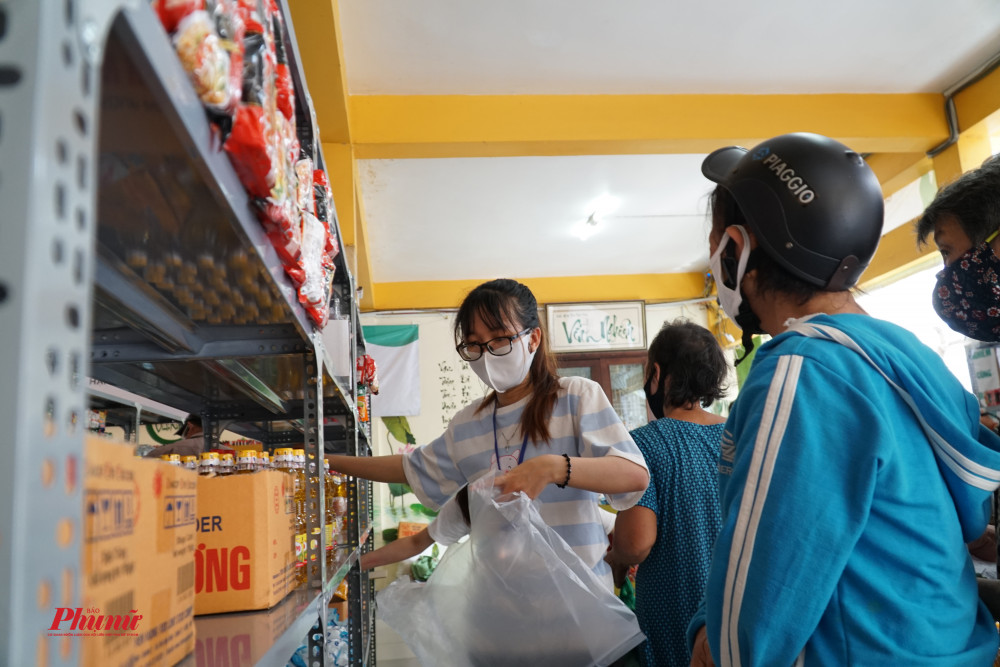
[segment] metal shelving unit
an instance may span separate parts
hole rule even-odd
[[[80,640],[45,636],[55,606],[79,606],[81,497],[77,476],[87,401],[116,401],[118,397],[91,390],[89,378],[175,411],[202,414],[209,445],[215,443],[223,428],[272,444],[304,441],[307,454],[307,501],[321,508],[309,523],[323,522],[322,456],[325,450],[364,455],[371,452],[356,419],[354,355],[347,378],[333,376],[334,361],[301,305],[167,37],[146,0],[13,0],[0,4],[0,208],[4,213],[0,268],[0,371],[5,387],[0,413],[12,441],[0,480],[0,664],[77,664]],[[288,659],[317,623],[324,627],[330,594],[345,576],[351,581],[352,627],[362,628],[360,648],[371,643],[371,590],[355,563],[370,546],[370,483],[350,484],[350,543],[340,551],[335,572],[326,572],[323,543],[314,546],[308,585],[268,611],[197,618],[196,627],[260,623],[274,631],[248,664],[278,664]],[[322,167],[311,101],[299,65],[291,19],[281,2],[303,143],[314,146],[316,163]],[[353,282],[342,252],[337,258],[334,290],[348,307],[351,355],[361,349]],[[213,288],[199,291],[204,308],[191,304],[194,284]],[[197,650],[184,664],[210,665]]]

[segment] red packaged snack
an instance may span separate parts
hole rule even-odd
[[[207,12],[199,10],[188,15],[180,21],[173,39],[175,48],[182,66],[188,74],[200,99],[205,106],[214,111],[219,112],[235,109],[239,99],[239,89],[233,90],[230,84],[230,54],[216,33],[215,25]]]
[[[312,160],[308,157],[302,156],[295,164],[294,168],[296,179],[295,203],[300,210],[314,213],[315,209],[313,175],[313,167]]]
[[[166,31],[172,34],[177,28],[179,23],[187,16],[196,11],[204,9],[204,0],[153,0],[152,5]]]
[[[228,116],[233,116],[242,98],[243,74],[243,61],[245,29],[241,13],[239,9],[237,0],[208,0],[205,7],[213,19],[221,46],[228,52],[230,64],[227,83],[231,105],[225,110]]]
[[[290,274],[297,284],[301,284],[302,280],[298,265],[302,242],[300,217],[287,201],[279,203],[269,199],[260,199],[258,203],[261,221],[287,272],[291,269],[295,272]]]
[[[275,71],[276,107],[287,119],[292,120],[294,116],[295,99],[291,75],[289,68],[282,21],[281,16],[275,6],[271,14],[274,47],[276,60]]]
[[[315,169],[312,176],[314,192],[314,212],[317,218],[322,222],[329,224],[330,220],[330,210],[332,203],[330,193],[329,183],[326,172],[321,169]]]
[[[299,300],[305,307],[307,311],[320,327],[325,326],[329,313],[329,288],[323,263],[326,254],[324,250],[326,227],[309,212],[302,212],[302,243],[299,263],[304,273],[304,279],[299,289]]]
[[[269,124],[263,109],[259,105],[241,104],[237,110],[232,129],[224,145],[226,151],[240,180],[251,196],[262,199],[269,197],[274,178],[272,171],[272,158],[267,139]]]
[[[264,25],[263,12],[258,0],[237,0],[238,8],[238,12],[243,23],[246,32],[253,32],[262,34],[265,32]]]
[[[267,113],[271,75],[267,49],[267,40],[265,34],[249,28],[260,25],[257,16],[249,7],[250,0],[239,0],[238,14],[244,23],[242,87],[241,103],[237,109],[232,129],[223,146],[227,153],[241,181],[251,196],[261,199],[268,198],[277,179],[273,141],[272,115]]]

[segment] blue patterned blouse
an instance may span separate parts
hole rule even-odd
[[[636,614],[641,628],[648,638],[644,646],[645,665],[686,667],[690,661],[686,638],[686,629],[700,602],[705,589],[713,543],[721,528],[721,514],[717,479],[723,423],[707,426],[666,418],[651,423],[630,432],[649,466],[650,484],[637,506],[650,508],[657,516],[657,539],[645,561],[639,565],[636,577]]]

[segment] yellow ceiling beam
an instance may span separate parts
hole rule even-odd
[[[322,148],[336,210],[341,237],[348,266],[355,278],[356,285],[363,290],[359,308],[370,311],[373,307],[375,292],[371,276],[371,262],[363,200],[361,196],[357,168],[357,162],[354,158],[352,146],[345,144],[335,144],[323,143]]]
[[[895,281],[920,268],[924,268],[935,261],[940,262],[940,257],[933,243],[921,248],[917,247],[915,230],[913,222],[908,222],[882,236],[875,256],[863,275],[859,286],[864,290],[869,290]]]
[[[322,131],[322,140],[331,143],[350,143],[351,139],[347,83],[338,0],[289,0],[289,9],[292,16],[298,49],[306,78],[310,86],[309,93],[312,99],[317,122]]]
[[[357,185],[355,161],[353,155],[353,150],[349,144],[322,143],[322,149],[341,234],[341,239],[346,246],[355,246],[357,224],[355,198]]]
[[[924,153],[878,153],[867,156],[866,160],[873,170],[882,186],[884,197],[888,197],[933,170],[934,166],[932,160]]]
[[[650,274],[587,276],[544,278],[517,278],[531,289],[539,303],[570,303],[625,300],[643,300],[647,302],[664,302],[703,297],[705,279],[702,273],[678,273],[674,274]],[[393,310],[457,308],[468,293],[485,279],[469,280],[397,282],[375,284],[378,296],[373,306],[377,310]]]
[[[941,94],[912,94],[724,95],[532,95],[350,96],[352,138],[358,159],[534,155],[700,153],[731,144],[751,145],[769,137],[796,130],[814,131],[840,139],[860,152],[923,153],[948,137]]]
[[[1000,72],[1000,67],[973,83],[954,95],[954,99],[960,127],[963,131],[985,121],[990,122],[995,126],[1000,117]]]

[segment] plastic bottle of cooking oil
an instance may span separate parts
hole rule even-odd
[[[307,555],[308,551],[307,536],[307,527],[304,516],[296,514],[295,519],[294,543],[296,560],[295,565],[295,585],[298,586],[304,585],[307,581]]]
[[[287,459],[286,454],[287,448],[275,448],[271,461],[272,468],[278,470],[285,472],[288,472],[287,465]]]
[[[257,459],[255,450],[249,449],[243,449],[238,452],[238,457],[236,463],[235,474],[241,475],[250,474],[256,471]]]
[[[297,581],[299,585],[305,584],[307,580],[308,546],[307,523],[305,509],[306,504],[304,458],[304,450],[295,449],[291,450],[290,463],[291,470],[294,480],[293,488],[296,517],[296,553]]]
[[[203,452],[201,455],[201,459],[199,469],[199,474],[205,476],[215,476],[217,473],[220,461],[219,453],[215,452]]]
[[[220,455],[220,462],[218,468],[218,476],[228,476],[234,474],[234,458],[232,453],[226,452]]]
[[[348,489],[347,482],[347,478],[344,474],[334,471],[333,476],[336,489],[333,502],[333,510],[336,517],[335,533],[338,544],[343,544],[347,542]]]
[[[336,491],[336,487],[329,463],[324,458],[324,508],[325,520],[324,525],[326,544],[326,558],[328,570],[332,570],[334,562],[336,539],[336,521],[334,513],[334,498]]]

